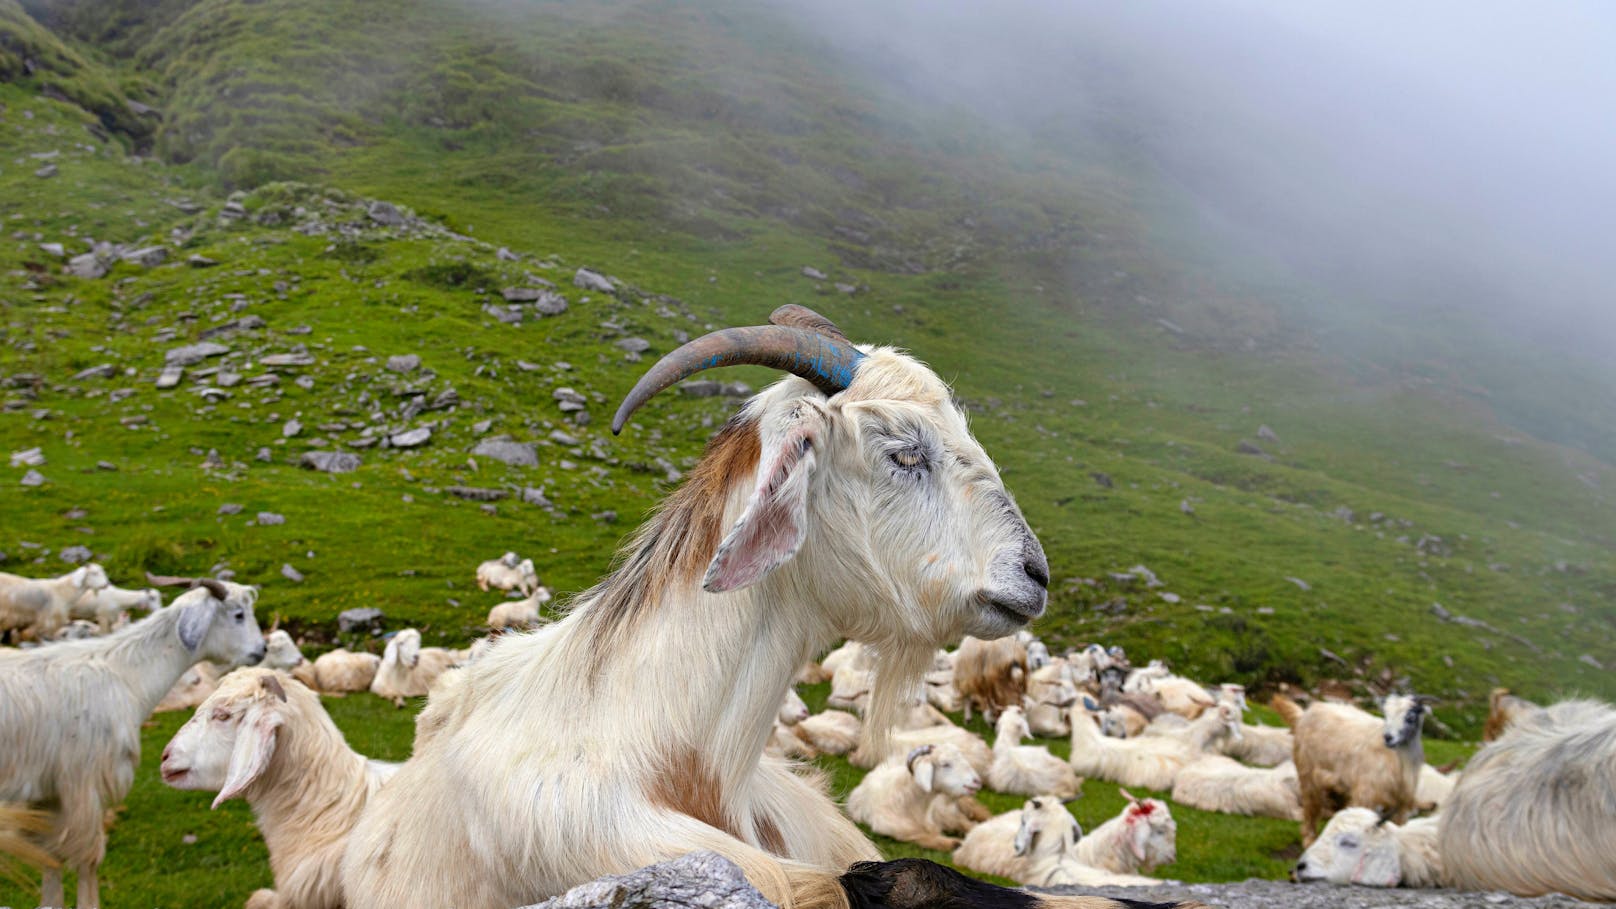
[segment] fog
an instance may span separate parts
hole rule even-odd
[[[1259,0],[1189,3],[1160,0],[874,0],[793,0],[781,7],[860,68],[878,72],[898,90],[969,108],[998,125],[1006,142],[1063,148],[1074,156],[1108,155],[1175,191],[1177,230],[1195,233],[1199,242],[1270,255],[1328,287],[1337,300],[1366,300],[1387,306],[1471,308],[1551,339],[1601,351],[1616,343],[1616,4],[1605,2],[1512,3],[1441,0],[1414,4]]]

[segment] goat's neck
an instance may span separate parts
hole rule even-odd
[[[1007,726],[1000,726],[996,731],[996,736],[993,747],[995,752],[1006,752],[1014,750],[1021,742],[1019,731]]]
[[[179,639],[177,627],[182,609],[163,609],[99,641],[109,662],[122,664],[130,668],[123,675],[130,683],[143,710],[142,717],[149,715],[165,695],[188,669],[199,661],[197,655],[185,647]]]
[[[259,826],[271,856],[297,853],[312,830],[328,831],[348,828],[356,819],[368,795],[368,760],[350,749],[341,734],[318,705],[302,710],[304,721],[288,723],[277,730],[276,753],[265,773],[244,793],[259,820]]]

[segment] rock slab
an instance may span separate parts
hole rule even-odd
[[[774,905],[749,883],[737,865],[713,852],[703,851],[688,854],[675,859],[622,875],[609,876],[575,887],[564,894],[525,909],[775,909]]]
[[[1321,884],[1300,885],[1281,881],[1250,880],[1228,884],[1166,884],[1148,887],[1071,887],[1051,888],[1052,893],[1098,896],[1145,901],[1167,901],[1198,900],[1210,906],[1233,909],[1427,909],[1591,909],[1594,905],[1560,895],[1526,898],[1506,894],[1424,889],[1389,889]]]
[[[535,445],[495,439],[481,441],[470,451],[473,456],[492,459],[512,466],[529,467],[537,467],[538,462]]]

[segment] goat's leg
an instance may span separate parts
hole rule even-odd
[[[78,900],[77,909],[98,909],[100,904],[99,897],[98,874],[99,861],[84,862],[77,866],[78,882]]]
[[[284,909],[287,905],[275,890],[261,888],[255,891],[248,899],[244,905],[244,909]]]
[[[50,868],[43,871],[42,895],[40,903],[41,909],[63,909],[66,905],[61,868]]]

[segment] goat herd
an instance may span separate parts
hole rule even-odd
[[[335,650],[307,663],[284,630],[263,635],[254,616],[257,588],[214,579],[159,579],[189,586],[164,608],[154,592],[119,592],[94,564],[44,582],[0,574],[0,626],[32,646],[0,649],[0,854],[43,868],[42,906],[64,907],[62,868],[78,873],[78,907],[96,907],[107,819],[132,786],[143,720],[159,706],[196,709],[162,753],[164,783],[249,801],[268,849],[276,889],[254,892],[248,907],[381,909],[414,904],[506,909],[695,850],[711,850],[734,862],[771,902],[789,907],[973,905],[1119,907],[1120,901],[993,888],[926,861],[885,861],[860,827],[952,854],[955,865],[1035,886],[1152,883],[1144,874],[1175,859],[1177,830],[1166,802],[1129,795],[1124,812],[1084,835],[1065,806],[1088,777],[1161,793],[1186,806],[1299,820],[1305,849],[1296,877],[1377,886],[1452,886],[1616,900],[1616,709],[1582,700],[1541,708],[1499,693],[1486,744],[1456,779],[1425,765],[1420,733],[1429,699],[1392,694],[1377,717],[1345,704],[1273,702],[1288,728],[1245,723],[1246,692],[1236,684],[1207,687],[1096,644],[1056,656],[1024,628],[1044,611],[1049,572],[1044,554],[944,383],[918,361],[890,348],[854,345],[822,315],[788,305],[766,325],[716,331],[669,354],[639,381],[612,423],[616,432],[648,398],[702,368],[752,362],[795,374],[758,394],[712,439],[703,458],[626,546],[611,573],[546,624],[534,565],[509,553],[478,567],[478,584],[526,594],[493,610],[495,633],[463,651],[424,647],[414,628],[393,634],[383,655]],[[397,702],[424,695],[410,760],[393,766],[350,750],[317,694],[368,691]],[[836,753],[869,771],[840,808],[800,758]],[[1022,809],[995,817],[974,797],[983,788],[1028,796]],[[831,708],[811,716],[793,685],[829,681]],[[948,716],[984,714],[997,730],[991,746]],[[1069,738],[1069,759],[1025,739]],[[120,628],[120,611],[138,605],[154,611]]]

